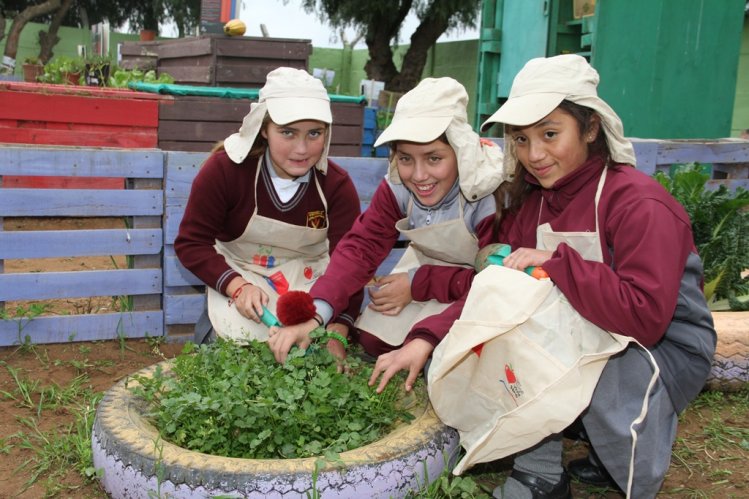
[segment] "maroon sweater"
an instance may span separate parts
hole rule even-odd
[[[262,170],[258,179],[256,200],[254,185],[258,159],[248,157],[242,164],[236,164],[229,159],[225,151],[221,150],[214,153],[208,158],[195,178],[175,243],[175,251],[181,263],[205,283],[222,293],[226,294],[226,286],[237,274],[226,262],[223,256],[217,253],[213,246],[216,240],[224,242],[235,240],[242,235],[257,204],[259,215],[296,225],[312,227],[321,218],[316,215],[326,210],[311,177],[309,183],[303,183],[292,198],[287,203],[281,203],[276,195],[268,172]],[[332,253],[338,242],[350,228],[360,212],[360,204],[356,190],[347,172],[333,162],[328,161],[328,169],[326,175],[313,168],[312,172],[317,178],[327,202],[329,252]],[[354,319],[358,316],[362,293],[358,300],[354,299],[345,312]]]
[[[646,346],[652,346],[661,339],[672,320],[687,259],[695,251],[689,218],[683,207],[652,178],[627,165],[615,165],[609,169],[598,208],[604,263],[583,260],[578,253],[562,243],[543,267],[571,304],[582,316],[604,329],[635,338]],[[595,231],[594,197],[604,162],[595,156],[579,168],[560,180],[550,189],[535,188],[515,217],[502,224],[498,240],[514,247],[536,248],[536,226],[548,222],[554,231]],[[436,342],[440,341],[460,314],[474,271],[426,266],[417,271],[412,287],[424,295],[448,301],[463,296],[442,315],[443,324],[418,324],[413,328]],[[545,204],[539,221],[539,207],[543,197]]]

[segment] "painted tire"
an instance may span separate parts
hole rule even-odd
[[[749,381],[749,312],[713,312],[713,318],[718,338],[716,350],[713,360],[711,371],[707,381],[707,387],[711,389],[731,391],[746,385]]]
[[[158,491],[160,497],[189,498],[205,498],[219,495],[232,497],[305,498],[313,489],[313,477],[316,458],[277,460],[259,460],[218,457],[187,450],[158,439],[158,431],[142,417],[143,403],[131,394],[123,380],[106,392],[97,410],[92,437],[93,460],[96,468],[104,470],[100,483],[112,498],[145,498]],[[435,480],[446,467],[454,464],[459,445],[458,432],[441,423],[428,402],[425,389],[423,399],[416,418],[409,424],[399,427],[382,439],[366,446],[340,454],[343,464],[324,464],[317,474],[314,488],[322,498],[398,498]],[[155,371],[155,365],[142,370],[137,374],[149,376]],[[160,363],[167,369],[170,361]]]

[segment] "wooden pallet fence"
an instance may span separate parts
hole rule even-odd
[[[163,154],[157,150],[121,150],[11,146],[0,146],[0,176],[19,175],[93,177],[97,176],[127,178],[128,189],[44,189],[28,188],[0,189],[0,214],[5,217],[124,217],[130,220],[130,229],[0,232],[0,302],[108,296],[132,296],[134,305],[131,312],[38,317],[25,323],[21,334],[33,343],[80,341],[163,335],[163,313],[161,309],[162,277],[160,258],[163,241],[161,222],[163,211]],[[4,273],[3,260],[25,258],[53,258],[125,255],[132,257],[132,268],[107,270],[62,272]],[[22,319],[0,321],[0,346],[13,345],[25,340],[18,335]]]

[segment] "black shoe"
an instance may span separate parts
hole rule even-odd
[[[531,491],[533,499],[572,499],[569,479],[566,473],[562,473],[560,481],[554,484],[540,478],[534,475],[513,469],[511,473],[510,477],[524,485]]]
[[[578,481],[586,484],[618,490],[619,488],[613,479],[605,469],[594,464],[587,458],[574,460],[569,462],[567,468],[568,474],[573,478]]]

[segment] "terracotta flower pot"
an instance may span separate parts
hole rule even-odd
[[[155,40],[156,35],[156,31],[152,30],[144,29],[140,31],[140,40],[143,41],[151,41]]]
[[[44,73],[44,66],[40,64],[23,64],[22,68],[23,72],[24,82],[36,82],[38,77]]]
[[[69,85],[79,85],[81,73],[80,72],[75,72],[63,73],[63,83]]]

